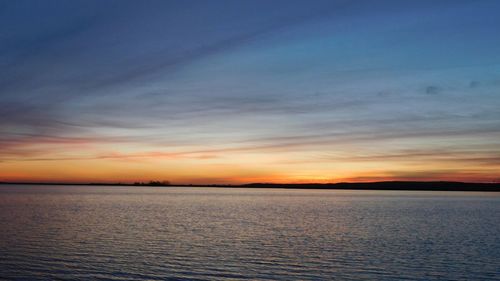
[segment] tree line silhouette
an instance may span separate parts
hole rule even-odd
[[[167,180],[161,181],[157,181],[151,180],[153,181],[145,182],[134,182],[134,185],[139,186],[167,186],[171,185],[170,181],[165,181]]]

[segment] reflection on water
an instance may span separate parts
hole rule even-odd
[[[243,279],[266,280],[317,280],[326,279],[349,280],[500,280],[500,195],[490,193],[376,191],[270,190],[160,187],[11,186],[0,186],[0,279],[38,279],[175,280],[228,280]]]

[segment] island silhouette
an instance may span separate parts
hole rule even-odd
[[[475,191],[500,192],[500,183],[496,182],[492,183],[461,182],[449,181],[391,181],[369,182],[350,182],[328,183],[262,183],[236,184],[173,184],[169,181],[157,181],[153,180],[148,182],[136,182],[132,184],[119,182],[115,183],[76,183],[50,182],[0,182],[0,184],[25,185],[79,185],[102,186],[135,186],[139,187],[143,186],[164,187],[174,186],[177,187],[208,187],[231,188],[255,188],[264,189],[269,188],[292,189],[312,189],[351,190],[387,190],[430,191]]]

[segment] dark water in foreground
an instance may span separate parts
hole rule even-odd
[[[307,190],[186,188],[51,186],[0,186],[0,279],[39,280],[182,280],[393,280],[500,280],[500,195],[495,193],[443,192]]]

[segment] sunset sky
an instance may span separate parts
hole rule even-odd
[[[319,182],[397,180],[500,181],[500,1],[349,1],[232,0],[222,1],[0,1],[0,181],[89,182],[124,182],[166,180],[178,183]]]

